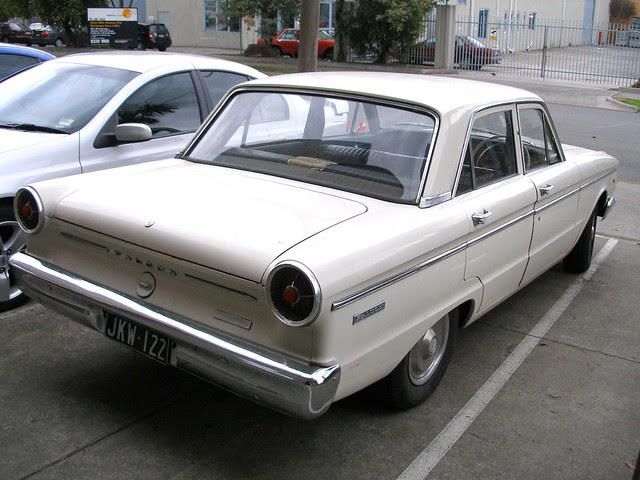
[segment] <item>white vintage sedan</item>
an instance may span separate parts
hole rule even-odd
[[[605,153],[561,145],[543,100],[527,91],[465,80],[399,74],[334,72],[286,75],[253,81],[234,87],[179,157],[102,172],[31,184],[18,192],[14,209],[22,228],[29,233],[27,250],[10,258],[20,287],[34,299],[159,362],[181,368],[247,398],[297,417],[314,418],[324,413],[332,403],[376,382],[386,402],[402,408],[419,404],[437,388],[452,354],[458,329],[471,323],[561,260],[570,272],[586,271],[591,261],[597,217],[604,217],[613,203],[618,161]]]

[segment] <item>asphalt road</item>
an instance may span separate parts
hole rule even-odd
[[[555,267],[460,334],[456,351],[442,383],[429,402],[408,411],[387,410],[367,391],[335,403],[326,415],[310,423],[288,418],[238,398],[179,371],[162,366],[33,303],[0,315],[0,438],[0,479],[83,479],[87,478],[195,480],[200,479],[541,479],[630,479],[640,446],[640,327],[637,310],[640,303],[640,192],[638,152],[640,116],[624,111],[567,105],[548,96],[562,141],[600,148],[620,156],[621,166],[616,207],[609,218],[600,224],[594,268],[585,276],[570,275]],[[579,100],[596,104],[602,99],[594,94],[590,101],[584,89]]]

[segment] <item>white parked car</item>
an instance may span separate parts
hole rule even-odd
[[[252,68],[229,61],[193,55],[128,52],[105,52],[66,56],[46,63],[0,83],[0,239],[0,311],[14,307],[24,300],[24,296],[17,287],[8,267],[8,256],[24,246],[24,237],[14,220],[12,212],[13,197],[18,188],[36,181],[158,159],[174,155],[182,148],[230,86],[264,75]]]
[[[613,203],[618,161],[605,153],[561,145],[543,101],[535,95],[518,89],[450,78],[363,72],[282,75],[235,86],[178,158],[34,184],[20,190],[15,207],[20,224],[29,234],[27,251],[10,258],[20,286],[33,298],[160,362],[181,368],[259,403],[304,419],[319,416],[335,401],[377,382],[387,401],[401,408],[424,401],[438,384],[451,357],[458,329],[470,324],[559,261],[574,273],[586,270],[591,262],[597,216],[604,216]]]

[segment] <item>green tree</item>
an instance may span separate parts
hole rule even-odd
[[[0,0],[0,21],[5,22],[11,18],[18,17],[27,19],[33,17],[33,11],[31,8],[31,4],[30,0]]]
[[[343,16],[342,23],[338,25],[338,29],[342,28],[349,41],[351,48],[359,54],[375,54],[377,63],[386,63],[388,56],[395,51],[401,51],[416,42],[418,36],[422,33],[427,15],[435,5],[435,0],[358,0],[350,12]]]
[[[76,46],[80,44],[76,28],[87,23],[87,8],[94,7],[98,8],[110,6],[106,0],[57,0],[53,2],[49,0],[30,0],[33,11],[35,15],[39,16],[44,23],[54,25],[58,25],[64,28],[68,36],[70,44]]]
[[[284,25],[292,23],[294,19],[298,17],[300,12],[300,0],[224,0],[219,3],[222,11],[219,15],[224,16],[246,18],[260,16],[260,28],[259,35],[269,39],[277,33],[277,16],[279,11]]]
[[[609,12],[611,20],[615,22],[622,22],[627,21],[636,14],[636,5],[633,0],[611,0],[609,7]]]

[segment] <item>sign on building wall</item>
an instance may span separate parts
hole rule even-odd
[[[87,8],[87,14],[90,44],[95,47],[102,47],[119,48],[132,47],[137,44],[137,35],[138,15],[137,8]]]

